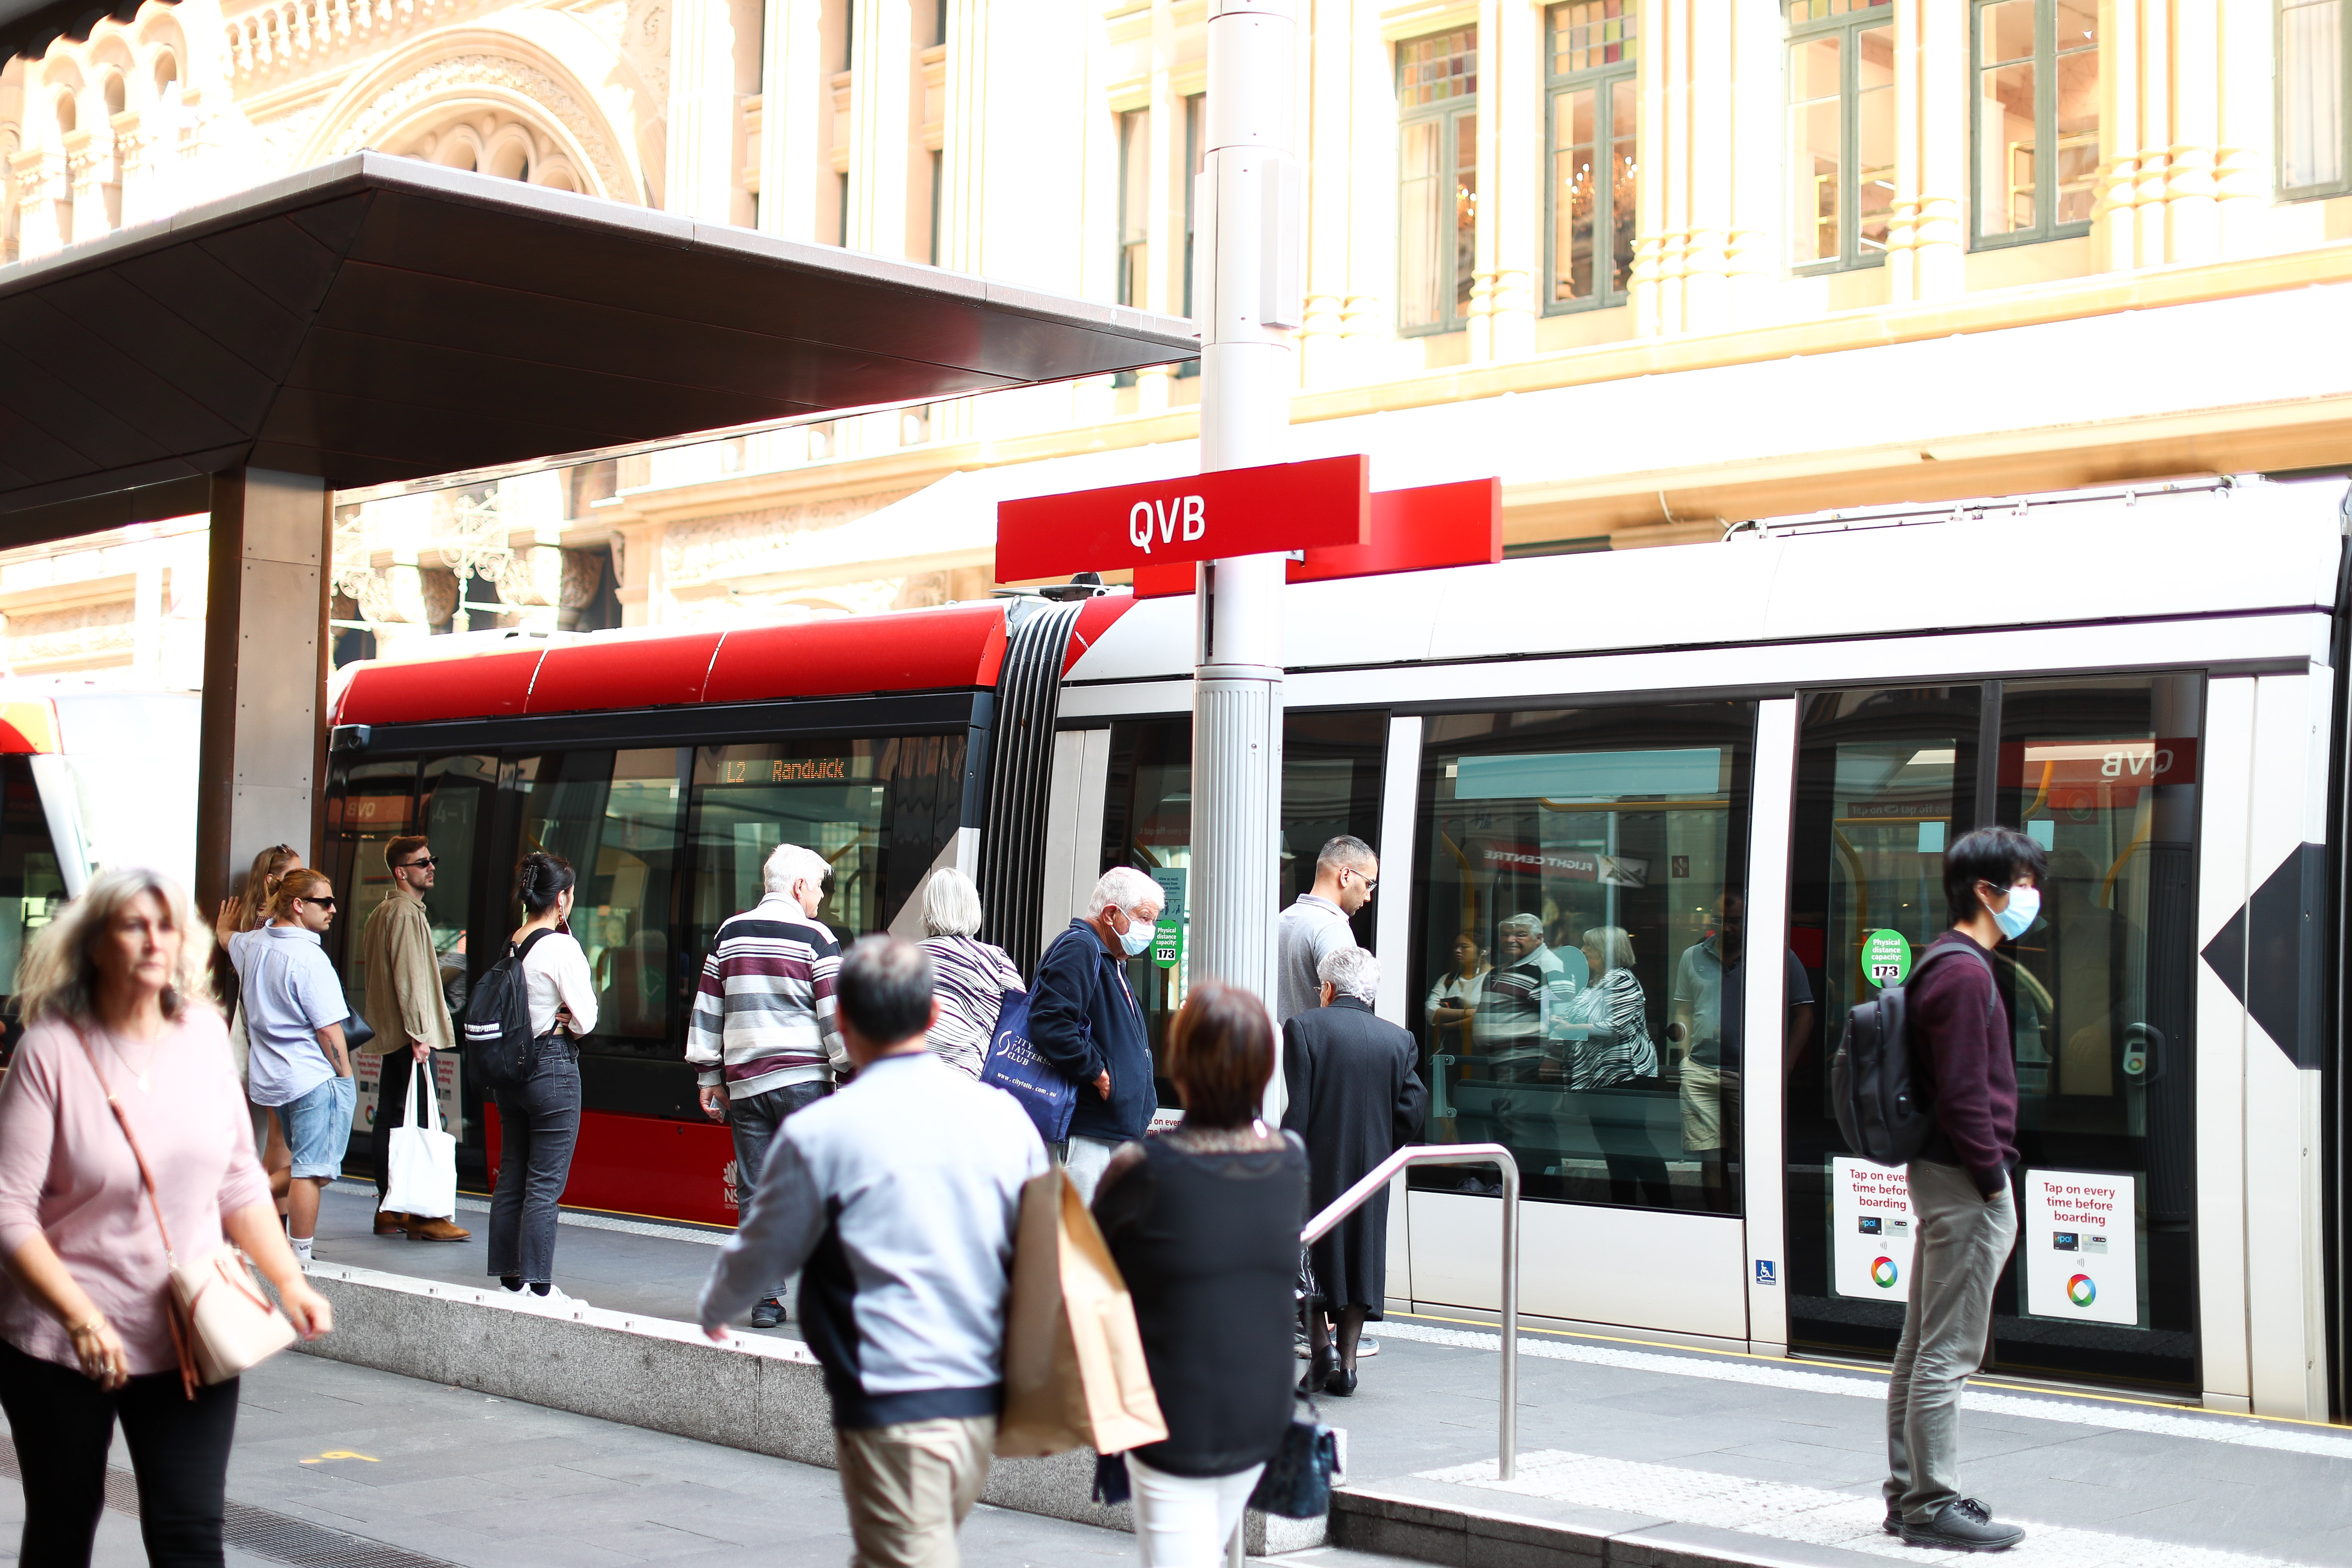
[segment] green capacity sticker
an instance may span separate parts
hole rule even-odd
[[[1184,942],[1183,926],[1181,921],[1162,918],[1156,924],[1152,951],[1153,962],[1162,968],[1172,968],[1181,960]]]
[[[1912,949],[1902,932],[1892,930],[1879,930],[1869,934],[1864,941],[1861,956],[1864,973],[1873,985],[1880,987],[1901,984],[1912,965]]]

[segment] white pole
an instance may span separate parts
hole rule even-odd
[[[1301,284],[1303,183],[1292,148],[1295,123],[1297,0],[1210,0],[1207,31],[1206,149],[1199,204],[1209,218],[1197,237],[1196,276],[1208,280],[1202,300],[1202,468],[1204,472],[1284,462]],[[1192,781],[1192,976],[1240,984],[1274,1004],[1283,704],[1281,616],[1286,563],[1280,554],[1220,560],[1201,568]],[[1279,1077],[1269,1089],[1269,1110],[1278,1110]]]

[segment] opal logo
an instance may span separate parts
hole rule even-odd
[[[1897,1282],[1898,1271],[1894,1260],[1883,1256],[1875,1259],[1871,1269],[1871,1277],[1874,1284],[1883,1289],[1891,1289]]]
[[[2087,1275],[2075,1274],[2067,1281],[2066,1291],[2069,1300],[2079,1309],[2087,1309],[2095,1302],[2097,1293],[2095,1282]]]

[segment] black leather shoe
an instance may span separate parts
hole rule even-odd
[[[1884,1532],[1891,1536],[1900,1537],[1902,1533],[1902,1522],[1899,1510],[1891,1505],[1887,1509],[1882,1525]]]
[[[1988,1509],[1976,1499],[1961,1499],[1944,1506],[1925,1524],[1902,1523],[1899,1533],[1908,1544],[1972,1552],[2005,1551],[2023,1538],[2025,1531],[2017,1525],[1994,1522]]]
[[[1310,1395],[1328,1390],[1331,1379],[1338,1377],[1338,1359],[1336,1352],[1328,1347],[1310,1355],[1309,1365],[1297,1385],[1297,1392]]]
[[[1357,1386],[1357,1374],[1354,1371],[1336,1367],[1327,1375],[1321,1392],[1328,1396],[1341,1397],[1351,1396]]]
[[[773,1329],[779,1327],[784,1320],[784,1310],[780,1301],[772,1298],[761,1300],[753,1308],[749,1325],[757,1329]]]

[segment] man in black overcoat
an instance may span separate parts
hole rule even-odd
[[[1349,946],[1328,952],[1318,965],[1322,1006],[1290,1018],[1284,1026],[1283,1066],[1288,1095],[1283,1126],[1302,1135],[1309,1158],[1311,1210],[1321,1211],[1402,1145],[1418,1138],[1426,1111],[1428,1093],[1417,1071],[1419,1050],[1408,1031],[1373,1016],[1379,969],[1371,952]],[[1318,1298],[1306,1302],[1311,1360],[1302,1389],[1340,1395],[1353,1394],[1362,1323],[1381,1319],[1386,1280],[1387,1192],[1384,1188],[1310,1249]],[[1338,1328],[1336,1353],[1331,1342],[1331,1321]]]

